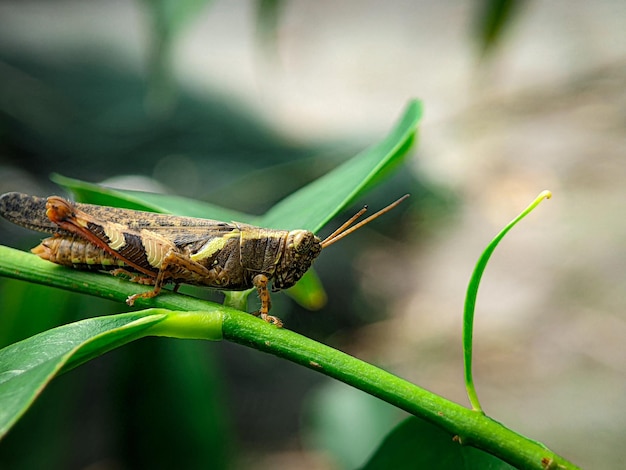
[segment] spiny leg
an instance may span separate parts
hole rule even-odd
[[[166,253],[162,260],[159,271],[152,283],[155,286],[153,291],[135,294],[128,297],[127,304],[132,306],[137,298],[151,298],[158,295],[164,283],[172,278],[172,271],[181,270],[189,272],[206,280],[214,281],[215,285],[219,285],[222,277],[225,273],[223,270],[214,268],[209,269],[177,251],[171,250]],[[180,282],[174,281],[178,287]]]
[[[159,271],[153,283],[154,287],[152,291],[134,294],[128,297],[126,301],[129,306],[133,305],[136,299],[141,298],[146,299],[155,297],[159,294],[166,279],[166,274],[168,274],[168,267],[171,265],[175,265],[172,261],[176,261],[179,257],[177,253],[170,251],[163,258]]]

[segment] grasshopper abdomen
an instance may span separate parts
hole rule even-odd
[[[45,239],[37,246],[30,251],[42,258],[57,264],[83,270],[106,271],[117,269],[126,266],[123,260],[108,253],[82,238],[69,236],[56,236]]]

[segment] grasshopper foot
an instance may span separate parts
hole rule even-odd
[[[126,300],[126,302],[129,306],[133,306],[136,299],[140,298],[147,299],[152,298],[158,295],[159,294],[159,290],[155,290],[147,292],[134,294],[129,296]]]
[[[282,328],[283,324],[281,320],[277,317],[270,315],[264,314],[260,314],[261,319],[269,323],[274,325],[278,328]]]

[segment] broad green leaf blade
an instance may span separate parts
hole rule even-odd
[[[73,193],[79,202],[130,209],[173,214],[192,217],[213,219],[223,221],[236,221],[254,224],[257,218],[254,216],[203,202],[178,196],[126,190],[117,190],[56,174],[50,178],[56,183]]]
[[[453,436],[439,428],[421,419],[411,417],[399,425],[388,435],[362,470],[385,470],[389,469],[404,470],[434,468],[442,470],[471,470],[475,469],[494,470],[511,470],[515,468],[489,454],[474,448],[461,445],[453,440]]]
[[[159,207],[170,213],[192,217],[218,220],[228,222],[236,221],[256,225],[259,217],[212,204],[197,200],[179,196],[161,194],[136,191],[125,191],[122,193],[139,198],[155,207]]]
[[[421,102],[414,100],[409,103],[402,117],[386,138],[378,144],[358,154],[332,171],[284,199],[260,219],[264,227],[272,228],[305,229],[316,232],[341,210],[371,186],[376,183],[392,169],[399,164],[407,153],[415,138],[416,126],[422,115]]]
[[[129,194],[125,191],[118,190],[72,178],[66,177],[56,173],[51,175],[51,180],[73,194],[78,202],[136,210],[167,213],[168,212],[165,208],[155,205]]]
[[[122,315],[91,319],[49,330],[0,350],[0,426],[0,437],[4,436],[10,428],[30,406],[45,387],[62,369],[77,365],[95,356],[96,352],[102,353],[138,337],[151,326],[163,319],[165,315],[148,315],[140,313],[131,313]]]
[[[422,115],[421,101],[413,100],[408,105],[398,123],[385,139],[378,144],[358,154],[335,169],[284,199],[260,218],[180,197],[139,192],[114,190],[57,175],[53,176],[54,181],[70,190],[83,202],[142,210],[147,210],[228,221],[235,220],[273,229],[305,229],[316,232],[333,217],[361,194],[376,184],[401,163],[415,139],[417,125]]]
[[[59,373],[77,366],[122,345],[145,336],[167,336],[181,338],[199,338],[213,340],[221,340],[221,317],[203,312],[177,312],[164,309],[149,309],[143,311],[88,319],[59,327],[46,331],[9,346],[0,350],[0,433],[1,438],[10,428],[28,408],[49,382]]]

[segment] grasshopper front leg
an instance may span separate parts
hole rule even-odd
[[[259,298],[261,302],[261,307],[259,311],[255,313],[255,314],[260,316],[263,320],[273,324],[278,327],[282,327],[282,321],[278,318],[274,316],[268,315],[269,310],[271,307],[271,301],[268,287],[268,278],[263,274],[258,274],[253,279],[253,283],[257,290]]]

